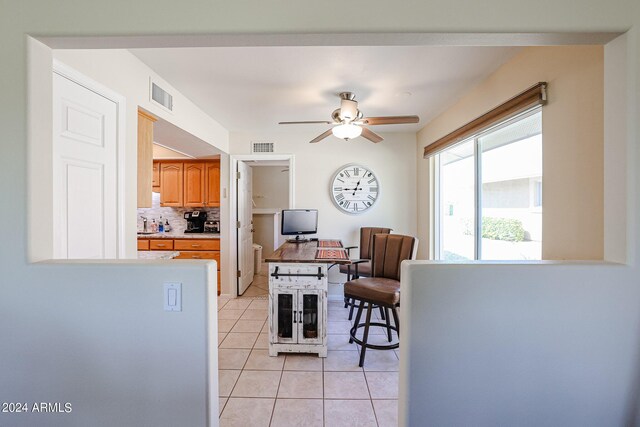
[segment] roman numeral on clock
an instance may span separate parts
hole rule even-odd
[[[359,210],[358,208],[358,204],[356,201],[354,204],[353,210],[357,212]]]
[[[343,200],[345,196],[342,194],[338,194],[335,198],[336,200],[340,202],[341,201]]]
[[[359,168],[355,167],[354,170],[354,175],[357,176],[359,175]]]
[[[350,177],[350,175],[348,171],[346,170],[345,169],[344,173],[346,177]]]
[[[342,187],[334,187],[334,191],[338,192],[342,191]]]
[[[375,182],[376,179],[374,178],[370,178],[372,179],[368,180],[368,184],[369,183]]]
[[[348,209],[350,205],[350,202],[349,201],[345,201],[344,206],[347,210]]]
[[[371,192],[377,193],[378,191],[378,187],[370,187],[369,190]]]
[[[369,195],[368,194],[368,198],[373,201],[376,199],[372,196],[370,195]]]

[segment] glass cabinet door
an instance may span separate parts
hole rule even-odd
[[[280,291],[275,295],[276,301],[277,342],[282,342],[287,343],[296,342],[297,338],[297,332],[296,328],[297,324],[296,299],[296,291]]]
[[[299,337],[298,342],[315,343],[320,343],[322,340],[322,306],[320,292],[316,291],[300,291],[299,298],[299,314],[300,324],[298,325],[299,331]]]

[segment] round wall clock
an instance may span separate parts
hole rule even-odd
[[[367,167],[357,164],[347,164],[338,169],[331,180],[330,194],[333,202],[338,209],[348,214],[360,214],[365,212],[372,208],[378,199],[380,194],[380,183],[374,173]]]

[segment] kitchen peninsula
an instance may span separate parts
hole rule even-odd
[[[339,240],[320,240],[299,243],[285,242],[271,255],[264,260],[269,263],[269,355],[276,356],[281,352],[317,353],[319,357],[327,357],[327,309],[328,271],[330,265],[351,263],[346,251]]]

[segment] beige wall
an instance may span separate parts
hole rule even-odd
[[[423,147],[473,119],[539,81],[548,81],[549,102],[543,109],[543,234],[542,253],[543,259],[603,259],[604,241],[603,147],[604,127],[603,97],[604,93],[604,51],[602,46],[563,46],[559,47],[530,47],[525,49],[468,94],[455,105],[429,123],[419,132],[417,140],[418,166],[418,212],[419,236],[426,242],[430,234],[429,193],[429,161],[421,159]],[[424,244],[420,253],[422,258],[428,258]]]

